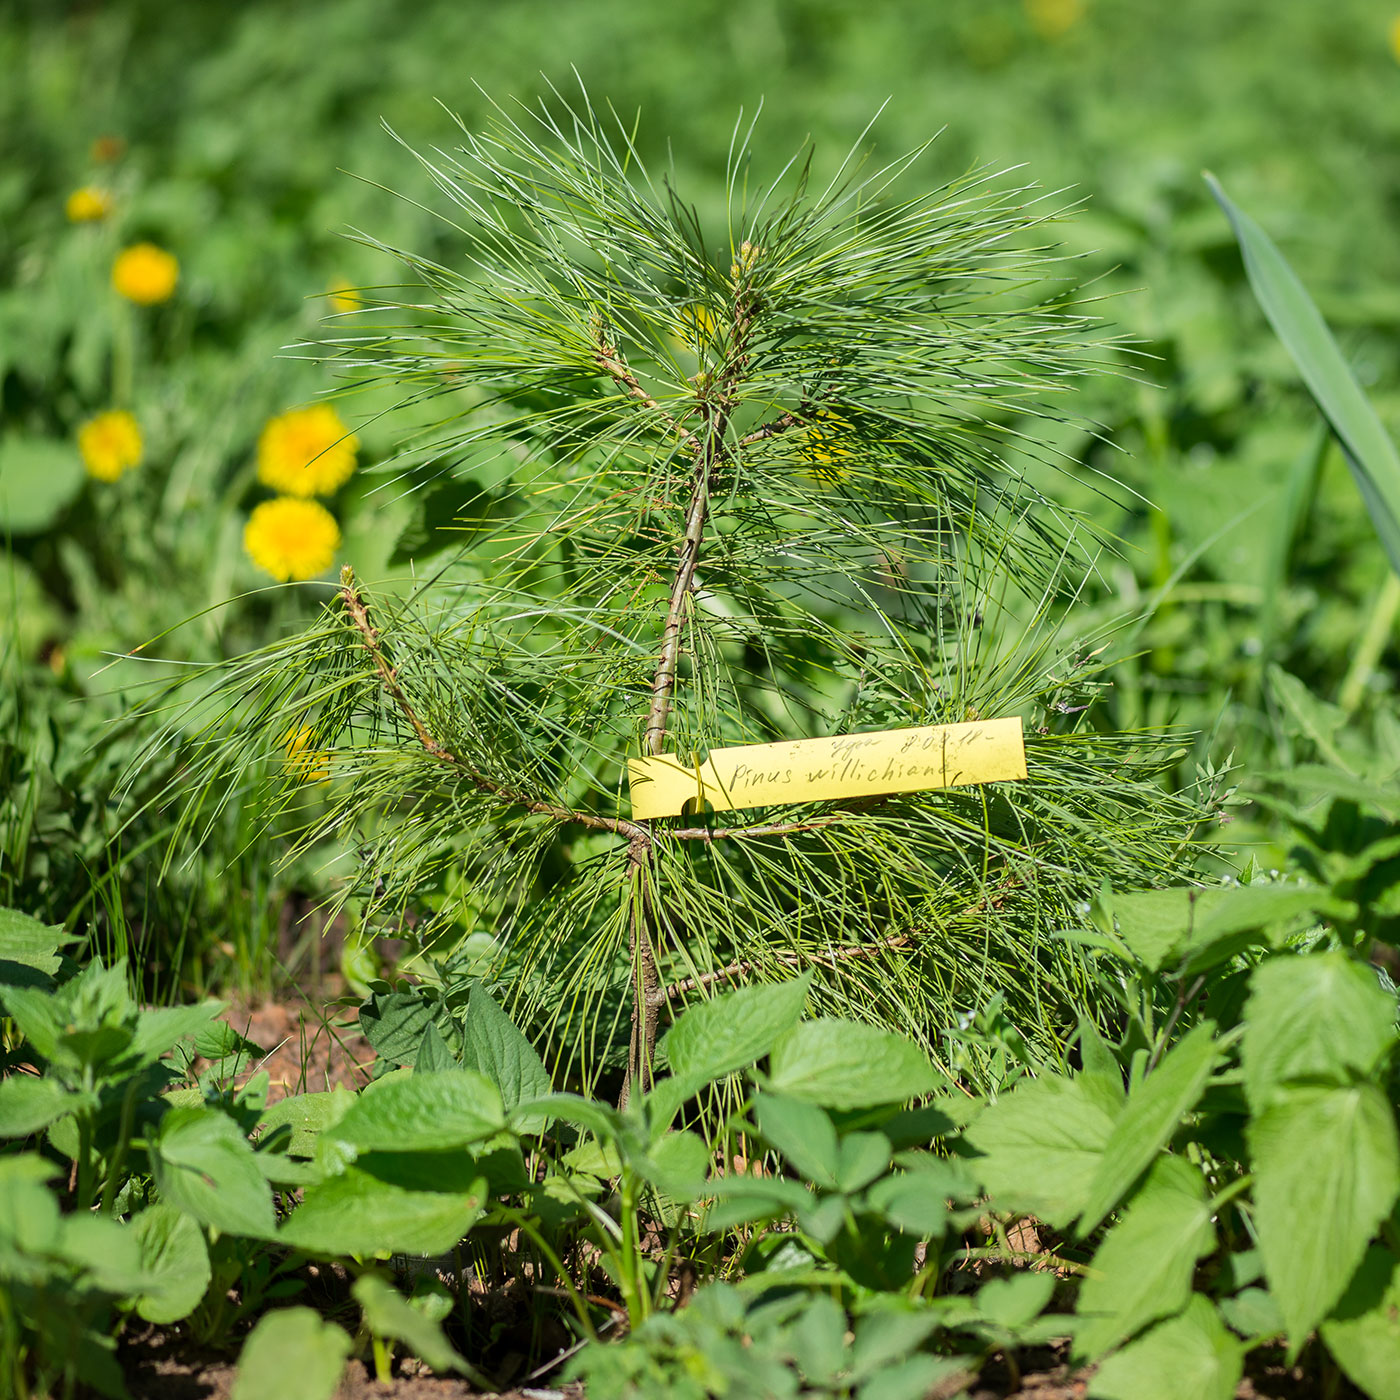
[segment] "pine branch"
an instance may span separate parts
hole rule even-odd
[[[596,331],[597,341],[595,357],[600,368],[622,386],[631,397],[662,418],[669,430],[681,438],[692,452],[699,456],[703,448],[695,434],[663,409],[659,402],[646,392],[633,372],[622,357],[618,348],[606,339],[600,323]]]
[[[377,629],[371,623],[367,606],[355,583],[353,569],[347,564],[341,571],[341,597],[352,622],[374,662],[385,691],[409,723],[425,752],[435,759],[456,769],[478,790],[496,798],[506,805],[522,807],[534,814],[547,816],[563,824],[576,824],[591,829],[606,830],[633,840],[650,841],[650,833],[638,824],[630,821],[593,815],[524,796],[472,769],[435,739],[413,707],[383,649]]]
[[[871,810],[889,800],[889,796],[879,796],[851,804],[839,812],[798,822],[777,823],[723,828],[685,828],[669,830],[665,834],[672,839],[712,841],[722,839],[735,839],[793,835],[821,829],[828,826],[841,824],[853,815]]]
[[[734,385],[748,362],[747,339],[752,320],[752,309],[742,292],[735,297],[733,327],[734,352],[723,371],[715,397],[702,400],[702,411],[708,419],[708,430],[701,452],[671,590],[659,657],[652,684],[652,702],[643,739],[643,747],[651,756],[659,756],[664,748],[672,694],[674,689],[686,600],[692,588],[708,517],[710,483],[718,466],[727,456],[724,439],[732,410]]]
[[[801,425],[803,420],[791,413],[785,413],[778,418],[762,425],[739,440],[739,447],[745,447],[781,434]]]

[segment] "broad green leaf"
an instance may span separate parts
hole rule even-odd
[[[1104,1361],[1090,1382],[1088,1394],[1094,1400],[1233,1400],[1243,1369],[1243,1345],[1227,1331],[1211,1301],[1197,1293],[1179,1316],[1157,1324],[1143,1336]]]
[[[511,1111],[527,1100],[537,1099],[551,1092],[552,1087],[549,1075],[538,1053],[479,981],[470,992],[465,1031],[467,1053],[482,1073],[497,1086],[505,1108]],[[516,1120],[520,1131],[540,1131],[547,1121],[537,1114]]]
[[[6,1014],[13,1018],[21,1034],[44,1059],[52,1061],[57,1051],[63,1024],[55,997],[38,989],[10,985],[3,990],[3,1003]]]
[[[841,1140],[836,1173],[836,1185],[842,1192],[850,1193],[860,1190],[881,1175],[889,1167],[893,1153],[892,1145],[884,1133],[875,1131],[849,1132]]]
[[[139,1288],[143,1280],[140,1251],[136,1238],[129,1229],[107,1216],[82,1211],[63,1216],[55,1253],[82,1271],[86,1286],[117,1295],[129,1294]]]
[[[240,1056],[253,1060],[263,1058],[263,1049],[245,1037],[225,1020],[210,1020],[199,1026],[194,1037],[194,1049],[199,1056],[211,1061],[218,1061]]]
[[[319,1314],[305,1306],[270,1311],[259,1320],[242,1347],[230,1400],[265,1400],[274,1396],[295,1396],[297,1400],[329,1400],[336,1390],[352,1347],[351,1338],[337,1325],[323,1320]]]
[[[76,446],[72,443],[37,437],[10,435],[0,445],[0,536],[34,534],[48,530],[82,490],[85,474]]]
[[[0,908],[0,984],[8,980],[5,974],[6,964],[16,964],[50,976],[58,970],[60,963],[59,949],[78,940],[76,935],[65,934],[61,925],[47,925],[29,915],[10,908]]]
[[[47,1256],[56,1252],[61,1230],[61,1219],[57,1199],[45,1183],[58,1174],[56,1165],[33,1154],[26,1153],[0,1158],[0,1276],[10,1280],[43,1279],[52,1272]]]
[[[1082,1212],[1091,1190],[1105,1148],[1113,1131],[1114,1118],[1079,1080],[1049,1074],[1021,1085],[989,1107],[966,1131],[967,1140],[984,1156],[968,1164],[999,1208],[1033,1213],[1057,1229],[1064,1229]]]
[[[354,1106],[325,1135],[358,1151],[427,1151],[466,1147],[497,1134],[506,1126],[499,1089],[483,1075],[468,1069],[410,1075],[377,1084],[372,1092],[362,1092]]]
[[[1376,530],[1394,568],[1400,573],[1400,457],[1376,412],[1348,366],[1326,324],[1291,267],[1262,228],[1228,199],[1218,182],[1208,173],[1205,179],[1229,219],[1240,245],[1250,284],[1271,325],[1291,355],[1315,401],[1338,438]]]
[[[1049,1303],[1055,1286],[1054,1275],[1043,1272],[1020,1272],[1004,1278],[992,1279],[978,1290],[976,1301],[978,1311],[984,1319],[1002,1328],[1013,1331],[1024,1327],[1037,1318]]]
[[[557,1092],[518,1105],[514,1117],[528,1120],[540,1115],[550,1119],[558,1119],[582,1128],[605,1140],[615,1139],[623,1128],[623,1117],[617,1110],[606,1104],[569,1093]]]
[[[1342,1084],[1354,1074],[1368,1076],[1395,1041],[1395,1001],[1380,988],[1374,972],[1340,950],[1320,953],[1274,957],[1261,963],[1251,975],[1242,1057],[1247,1097],[1255,1113],[1263,1112],[1276,1092],[1289,1081],[1325,1079]]]
[[[1103,1088],[1106,1098],[1121,1106],[1126,1098],[1122,1066],[1096,1025],[1088,1017],[1080,1016],[1078,1038],[1082,1069],[1079,1078],[1093,1080]]]
[[[483,1379],[449,1343],[439,1323],[411,1304],[391,1284],[375,1273],[361,1275],[352,1288],[352,1295],[361,1306],[365,1328],[373,1335],[401,1342],[436,1372],[455,1371],[482,1385]]]
[[[453,1054],[435,1023],[429,1022],[423,1033],[413,1067],[416,1073],[436,1072],[454,1070],[462,1067]]]
[[[788,1178],[775,1176],[730,1175],[713,1180],[708,1187],[715,1192],[716,1199],[706,1216],[707,1227],[716,1232],[738,1224],[803,1212],[812,1207],[815,1198],[807,1188]]]
[[[1120,1220],[1108,1232],[1091,1262],[1091,1269],[1080,1290],[1075,1310],[1083,1324],[1075,1334],[1075,1353],[1091,1361],[1132,1336],[1148,1323],[1180,1311],[1188,1302],[1196,1260],[1212,1250],[1214,1237],[1202,1173],[1179,1157],[1161,1155],[1140,1187],[1132,1196]]]
[[[828,1386],[845,1364],[847,1320],[845,1310],[828,1294],[814,1293],[790,1328],[795,1359],[804,1377],[810,1384]]]
[[[158,1203],[136,1215],[128,1226],[138,1245],[143,1278],[140,1291],[131,1300],[142,1319],[161,1325],[177,1322],[189,1315],[202,1299],[212,1276],[204,1234],[194,1218],[170,1204]]]
[[[335,1126],[358,1100],[349,1090],[339,1087],[329,1091],[289,1096],[268,1107],[259,1118],[260,1143],[268,1143],[274,1133],[285,1126],[291,1129],[290,1138],[277,1149],[291,1156],[312,1157],[317,1139],[322,1132]]]
[[[1327,909],[1335,903],[1325,889],[1294,885],[1253,885],[1208,892],[1214,896],[1199,914],[1181,951],[1185,960],[1180,975],[1190,977],[1218,967],[1248,947],[1275,944],[1265,931]]]
[[[0,1081],[0,1138],[25,1137],[45,1127],[74,1108],[81,1101],[67,1090],[63,1084],[51,1078],[13,1074]]]
[[[974,1378],[976,1367],[975,1359],[917,1354],[894,1362],[865,1379],[855,1393],[858,1400],[924,1400],[931,1395],[962,1393]],[[947,1389],[950,1384],[956,1388]]]
[[[1400,1189],[1400,1152],[1393,1113],[1380,1086],[1368,1083],[1343,1087],[1293,1086],[1276,1090],[1269,1108],[1251,1121],[1247,1133],[1254,1173],[1254,1220],[1269,1286],[1281,1309],[1294,1351],[1334,1306],[1347,1287],[1382,1219],[1388,1214]]]
[[[185,1037],[195,1036],[224,1010],[224,1002],[209,1000],[199,1004],[158,1008],[141,1012],[137,1020],[132,1041],[123,1056],[121,1068],[128,1071],[153,1062]],[[253,1047],[259,1057],[264,1053],[259,1047]]]
[[[485,1178],[479,1179],[470,1193],[445,1193],[405,1189],[389,1184],[353,1167],[339,1175],[307,1188],[302,1203],[281,1226],[278,1238],[286,1244],[315,1253],[373,1255],[397,1252],[426,1256],[441,1254],[453,1248],[480,1218],[487,1202]]]
[[[235,1123],[223,1113],[208,1108],[178,1107],[168,1110],[152,1137],[150,1156],[156,1184],[164,1200],[223,1232],[260,1238],[270,1237],[274,1229],[274,1213],[270,1189],[255,1161],[251,1145]]]
[[[813,1104],[764,1091],[758,1095],[754,1104],[754,1112],[761,1137],[774,1148],[808,1181],[828,1191],[836,1188],[840,1148],[835,1128],[825,1110]]]
[[[926,1340],[938,1325],[937,1315],[930,1310],[903,1305],[903,1300],[892,1300],[858,1319],[853,1327],[852,1360],[852,1374],[856,1380],[862,1379],[906,1357]]]
[[[1197,903],[1206,892],[1190,888],[1183,887],[1113,895],[1112,910],[1119,934],[1135,956],[1153,970],[1159,969],[1176,957],[1197,915]]]
[[[657,1046],[675,1076],[698,1086],[745,1068],[771,1052],[777,1039],[800,1022],[811,979],[810,973],[788,982],[746,987],[690,1006]]]
[[[700,1193],[712,1162],[712,1153],[702,1138],[690,1131],[667,1132],[651,1147],[647,1159],[649,1165],[648,1178],[656,1188],[674,1201],[689,1202]]]
[[[830,1018],[803,1021],[782,1035],[772,1047],[768,1085],[775,1091],[835,1109],[853,1109],[903,1101],[932,1092],[941,1082],[925,1052],[905,1037],[866,1024]]]
[[[1400,787],[1383,785],[1378,782],[1370,782],[1321,764],[1302,764],[1288,770],[1264,770],[1256,775],[1258,780],[1286,785],[1303,794],[1346,798],[1361,806],[1382,812],[1393,820],[1400,817]]]
[[[1400,1400],[1400,1260],[1379,1245],[1371,1247],[1338,1306],[1320,1328],[1323,1341],[1349,1378],[1373,1400]]]
[[[1275,1299],[1265,1289],[1258,1287],[1247,1287],[1232,1297],[1222,1299],[1219,1304],[1222,1315],[1233,1330],[1248,1338],[1272,1338],[1282,1335],[1285,1329],[1284,1321]]]
[[[396,992],[375,995],[360,1008],[359,1019],[362,1031],[379,1057],[398,1065],[412,1065],[416,1060],[424,1031],[433,1018],[433,1007],[420,995]]]
[[[1326,890],[1298,886],[1262,885],[1198,889],[1182,887],[1114,896],[1113,910],[1121,937],[1135,955],[1155,971],[1182,963],[1184,976],[1212,968],[1250,945],[1270,942],[1263,930],[1331,904]]]
[[[898,1228],[928,1238],[941,1238],[947,1228],[949,1212],[948,1201],[970,1201],[979,1193],[972,1173],[964,1161],[926,1154],[910,1162],[906,1159],[906,1170],[885,1176],[875,1182],[864,1196],[869,1208],[883,1215]]]
[[[1125,1109],[1119,1114],[1098,1166],[1079,1228],[1082,1235],[1094,1229],[1129,1190],[1171,1138],[1184,1114],[1190,1111],[1200,1099],[1220,1051],[1213,1022],[1206,1019],[1192,1029],[1131,1092]]]

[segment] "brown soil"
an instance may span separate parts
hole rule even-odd
[[[124,1368],[132,1400],[229,1400],[237,1368],[226,1357],[196,1354],[186,1339],[154,1331],[122,1349]],[[375,1380],[372,1367],[353,1359],[347,1366],[335,1400],[475,1400],[484,1393],[455,1378],[416,1373],[416,1363],[409,1361],[387,1385]],[[582,1400],[582,1389],[574,1385],[559,1387],[544,1383],[499,1393],[496,1400]]]
[[[234,1002],[222,1018],[266,1053],[237,1079],[241,1082],[264,1069],[270,1074],[269,1102],[274,1102],[289,1095],[327,1090],[336,1087],[356,1089],[368,1082],[376,1054],[360,1033],[356,1005],[344,997],[335,983],[327,983],[323,996],[310,998],[298,993],[284,993],[280,1000]]]

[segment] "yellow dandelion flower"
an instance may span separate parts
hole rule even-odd
[[[1082,19],[1084,12],[1084,0],[1024,0],[1025,11],[1032,26],[1041,38],[1051,40],[1059,38]]]
[[[102,413],[81,425],[78,432],[78,446],[87,472],[96,479],[114,483],[125,471],[135,468],[142,461],[143,443],[139,426],[133,415],[123,410],[111,410]]]
[[[166,301],[173,294],[179,275],[178,262],[172,254],[147,241],[124,248],[114,260],[111,276],[112,284],[120,295],[140,305],[153,305]]]
[[[291,497],[280,497],[260,504],[252,511],[244,532],[244,548],[255,564],[280,582],[306,580],[325,572],[332,564],[341,541],[340,530],[333,516],[319,502]]]
[[[258,480],[284,494],[299,496],[329,495],[339,488],[354,471],[358,440],[345,426],[333,407],[326,403],[290,410],[269,420],[262,431],[258,446]]]
[[[335,314],[344,314],[352,312],[360,308],[362,301],[356,289],[349,282],[337,278],[330,285],[326,293],[330,308]]]
[[[292,726],[283,737],[282,744],[285,754],[283,765],[284,773],[293,780],[305,784],[321,784],[329,782],[330,770],[330,756],[328,752],[309,748],[315,733],[310,726]]]
[[[1388,36],[1390,50],[1396,61],[1400,63],[1400,15],[1397,15],[1389,27]]]
[[[110,213],[113,206],[112,198],[108,192],[93,186],[85,186],[73,191],[66,200],[65,209],[68,220],[76,223],[101,221]]]

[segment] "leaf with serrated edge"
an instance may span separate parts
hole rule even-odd
[[[283,1242],[315,1253],[339,1255],[350,1253],[369,1255],[397,1252],[429,1256],[444,1253],[456,1246],[480,1217],[486,1204],[487,1182],[481,1177],[470,1192],[450,1194],[406,1189],[388,1184],[353,1167],[339,1175],[307,1188],[302,1203],[283,1224],[278,1234]]]
[[[1202,1021],[1167,1053],[1158,1065],[1130,1094],[1127,1105],[1119,1114],[1100,1161],[1079,1228],[1082,1235],[1094,1229],[1123,1196],[1171,1138],[1182,1116],[1197,1104],[1220,1052],[1213,1021]]]
[[[1202,1173],[1179,1157],[1163,1155],[1157,1161],[1097,1250],[1079,1294],[1076,1310],[1083,1324],[1075,1335],[1075,1354],[1091,1360],[1135,1334],[1146,1324],[1179,1311],[1189,1299],[1196,1260],[1211,1250],[1214,1239]]]
[[[1246,1027],[1241,1051],[1246,1093],[1254,1113],[1263,1112],[1276,1088],[1290,1080],[1327,1079],[1341,1084],[1355,1073],[1367,1076],[1395,1042],[1395,1000],[1381,989],[1373,971],[1339,950],[1303,956],[1283,956],[1264,961],[1250,976],[1250,994],[1245,1010]]]
[[[1181,1315],[1155,1325],[1146,1334],[1103,1362],[1088,1386],[1091,1400],[1233,1400],[1243,1369],[1243,1347],[1227,1330],[1209,1299],[1195,1293]]]
[[[1400,1400],[1400,1259],[1376,1245],[1369,1250],[1341,1301],[1320,1328],[1324,1343],[1350,1379],[1373,1400]]]
[[[478,981],[471,989],[464,1036],[477,1066],[499,1088],[505,1109],[512,1110],[525,1101],[541,1098],[552,1091],[549,1073],[534,1047]],[[545,1126],[545,1118],[535,1115],[518,1120],[521,1131],[538,1131]]]
[[[373,1092],[364,1092],[344,1117],[324,1134],[359,1151],[427,1151],[466,1147],[495,1135],[506,1126],[500,1091],[489,1079],[475,1071],[458,1069],[409,1075],[376,1085]]]
[[[167,1111],[155,1140],[152,1161],[156,1183],[163,1199],[193,1214],[200,1222],[230,1233],[260,1238],[272,1236],[275,1221],[270,1189],[258,1167],[248,1140],[230,1118],[210,1108],[174,1108]]]
[[[137,1239],[144,1278],[142,1290],[134,1299],[137,1313],[147,1321],[162,1325],[178,1322],[190,1314],[201,1300],[211,1279],[211,1269],[203,1232],[193,1217],[170,1205],[157,1203],[134,1217],[129,1228]]]
[[[771,1051],[778,1038],[800,1021],[812,977],[808,974],[788,982],[748,987],[690,1006],[661,1041],[658,1048],[677,1077],[700,1085],[747,1067]]]
[[[1343,1087],[1299,1086],[1278,1090],[1269,1109],[1250,1123],[1247,1134],[1255,1177],[1254,1219],[1269,1285],[1286,1321],[1291,1346],[1295,1351],[1344,1293],[1382,1219],[1388,1214],[1400,1189],[1400,1156],[1394,1116],[1383,1090],[1373,1083]]]
[[[941,1081],[924,1051],[907,1038],[866,1024],[832,1018],[821,1018],[801,1023],[778,1039],[771,1053],[769,1086],[775,1091],[835,1109],[863,1108],[902,1101],[933,1092]]]
[[[967,1130],[966,1139],[985,1156],[969,1163],[998,1208],[1031,1212],[1056,1228],[1065,1228],[1082,1211],[1115,1120],[1078,1081],[1050,1074],[1017,1087],[986,1110]]]

